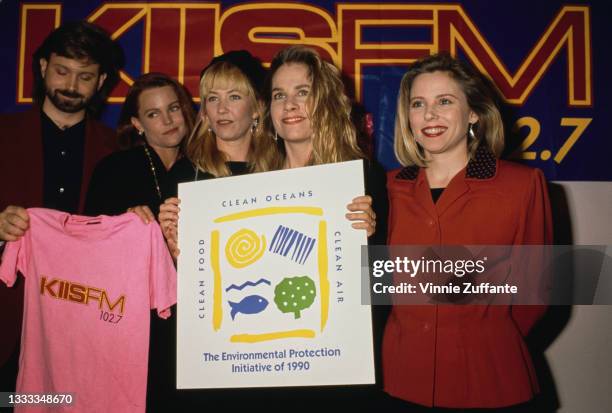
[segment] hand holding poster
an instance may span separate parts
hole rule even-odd
[[[177,388],[267,387],[374,383],[371,317],[370,308],[360,303],[360,247],[367,243],[365,231],[353,229],[345,216],[347,202],[364,192],[362,161],[341,163],[183,184],[179,188],[181,203],[179,238],[180,249],[178,291]]]

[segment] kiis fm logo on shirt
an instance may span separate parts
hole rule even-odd
[[[122,295],[113,303],[105,290],[80,284],[66,280],[56,279],[52,279],[42,276],[40,287],[40,294],[44,296],[49,296],[53,298],[89,305],[91,300],[98,303],[98,309],[103,310],[105,304],[109,312],[114,312],[115,308],[119,306],[119,314],[123,314],[125,303],[125,295]]]

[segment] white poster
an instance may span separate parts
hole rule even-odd
[[[341,163],[179,184],[180,207],[179,226],[178,299],[177,388],[223,388],[363,384],[374,383],[374,371],[370,307],[360,304],[360,248],[367,243],[366,231],[353,229],[345,216],[347,204],[355,197],[364,193],[362,160]]]

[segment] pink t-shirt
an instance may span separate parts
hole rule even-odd
[[[170,314],[170,306],[176,303],[176,272],[157,223],[146,225],[133,213],[116,216],[83,217],[51,210],[29,208],[30,228],[20,240],[6,244],[0,267],[0,279],[10,286],[15,283],[17,270],[25,276],[24,314],[17,391],[21,393],[73,393],[74,405],[49,408],[54,412],[141,412],[145,411],[150,309],[156,309],[160,317],[167,318]],[[38,407],[24,407],[15,411],[46,411]]]

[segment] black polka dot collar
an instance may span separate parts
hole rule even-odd
[[[465,179],[475,179],[480,180],[491,179],[496,175],[497,167],[497,160],[493,153],[485,146],[481,145],[477,150],[473,158],[467,163]],[[420,167],[414,165],[405,167],[396,174],[396,179],[405,180],[415,180],[418,176]]]

